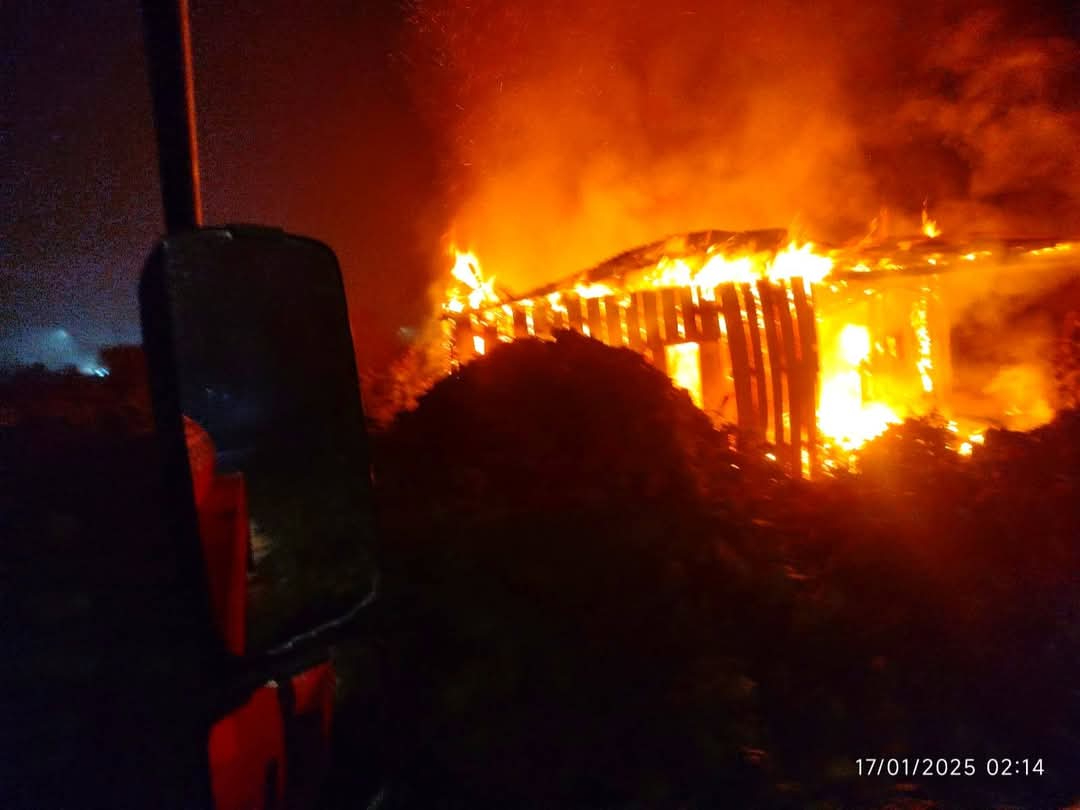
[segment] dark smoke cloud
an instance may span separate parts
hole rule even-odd
[[[541,3],[482,0],[414,0],[405,56],[416,101],[447,144],[444,171],[454,202],[447,236],[475,250],[509,287],[522,289],[563,275],[665,234],[704,228],[751,228],[796,225],[812,238],[835,241],[857,238],[882,206],[889,207],[894,230],[915,228],[924,198],[948,234],[976,231],[1037,235],[1080,232],[1080,119],[1075,99],[1080,55],[1059,8],[966,3],[770,2],[759,3],[625,2],[618,0],[551,0]]]

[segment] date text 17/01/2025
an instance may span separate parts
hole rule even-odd
[[[867,758],[855,759],[858,776],[904,777],[959,776],[1041,776],[1045,770],[1042,758],[1011,758],[1007,757],[982,759],[972,758],[926,758],[922,757],[910,758]]]

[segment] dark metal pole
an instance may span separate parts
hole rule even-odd
[[[202,226],[202,210],[200,184],[188,0],[141,0],[148,66],[159,155],[159,168],[166,227],[169,234]]]

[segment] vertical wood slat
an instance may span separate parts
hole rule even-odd
[[[513,317],[513,331],[515,338],[529,337],[525,306],[520,305],[516,305],[512,307]]]
[[[679,334],[679,328],[676,301],[676,291],[672,288],[665,288],[660,291],[660,296],[663,319],[663,329],[664,343],[669,344],[682,343],[685,337]]]
[[[581,300],[577,295],[568,294],[563,296],[567,311],[567,320],[570,329],[579,333],[583,333],[583,314]]]
[[[562,309],[558,309],[553,304],[552,309],[552,331],[559,330],[564,330],[568,328],[567,315]],[[564,302],[560,297],[560,305],[564,304]]]
[[[624,345],[624,341],[621,322],[621,309],[615,296],[607,296],[603,299],[605,312],[606,326],[606,342],[610,345],[618,347]]]
[[[719,315],[718,306],[715,300],[711,301],[703,300],[700,305],[699,310],[699,315],[701,323],[701,340],[705,342],[718,341],[721,336],[719,325]]]
[[[470,314],[459,315],[455,322],[454,339],[454,347],[455,359],[460,363],[468,362],[474,356],[473,333]]]
[[[783,397],[783,359],[781,355],[780,340],[777,333],[776,312],[776,287],[766,279],[760,279],[757,284],[765,327],[766,346],[768,351],[771,383],[772,387],[772,401],[773,443],[779,445],[783,444],[785,440],[784,435],[783,416],[785,408]]]
[[[629,305],[626,311],[628,343],[631,348],[639,351],[644,348],[644,342],[642,338],[642,324],[641,313],[643,305],[642,300],[643,293],[636,292],[632,294]]]
[[[699,342],[702,401],[705,411],[721,412],[725,394],[723,354],[718,336],[716,340]]]
[[[757,400],[756,409],[757,425],[763,438],[767,433],[768,423],[768,402],[767,381],[762,348],[762,340],[757,309],[751,284],[747,283],[741,285],[749,329],[753,377],[756,384]]]
[[[801,355],[801,377],[804,396],[803,401],[804,408],[803,419],[806,431],[806,440],[809,458],[809,473],[812,478],[818,469],[816,413],[818,374],[817,336],[813,304],[808,298],[803,280],[796,278],[791,281],[798,323]]]
[[[725,321],[735,389],[739,429],[749,432],[753,430],[756,423],[752,413],[753,409],[749,365],[747,353],[746,337],[743,328],[737,292],[734,284],[723,284],[721,288],[721,305]]]
[[[786,282],[779,282],[776,286],[775,302],[780,324],[780,330],[788,391],[788,411],[790,422],[788,461],[792,474],[799,475],[801,470],[802,415],[805,411],[803,386],[799,369],[799,357],[787,292]]]
[[[706,409],[718,412],[722,411],[727,388],[725,381],[725,367],[721,345],[721,334],[719,324],[719,310],[715,300],[702,300],[699,307],[700,329],[700,354],[703,403]]]
[[[698,311],[690,288],[682,288],[680,291],[680,298],[679,302],[682,314],[685,332],[685,340],[698,343],[701,339],[701,331],[698,320]]]
[[[486,324],[483,330],[483,335],[485,343],[485,354],[490,354],[492,350],[498,346],[500,342],[499,337],[499,331],[496,322],[490,324]]]
[[[658,313],[658,305],[656,292],[651,291],[642,291],[641,294],[646,338],[645,342],[650,346],[657,343],[662,344],[663,338],[660,328]]]
[[[548,338],[551,334],[551,310],[550,303],[545,299],[537,300],[533,310],[533,318],[534,334],[538,337]]]
[[[654,366],[666,373],[666,357],[664,349],[664,342],[659,320],[658,305],[658,295],[653,291],[642,291],[643,312],[646,330],[646,344],[651,353]]]
[[[586,313],[590,336],[599,341],[604,341],[604,323],[601,311],[599,298],[588,298],[586,301]]]

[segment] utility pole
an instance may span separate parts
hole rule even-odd
[[[200,227],[203,221],[199,169],[194,84],[188,0],[141,0],[146,52],[159,157],[159,170],[166,229],[169,234]]]

